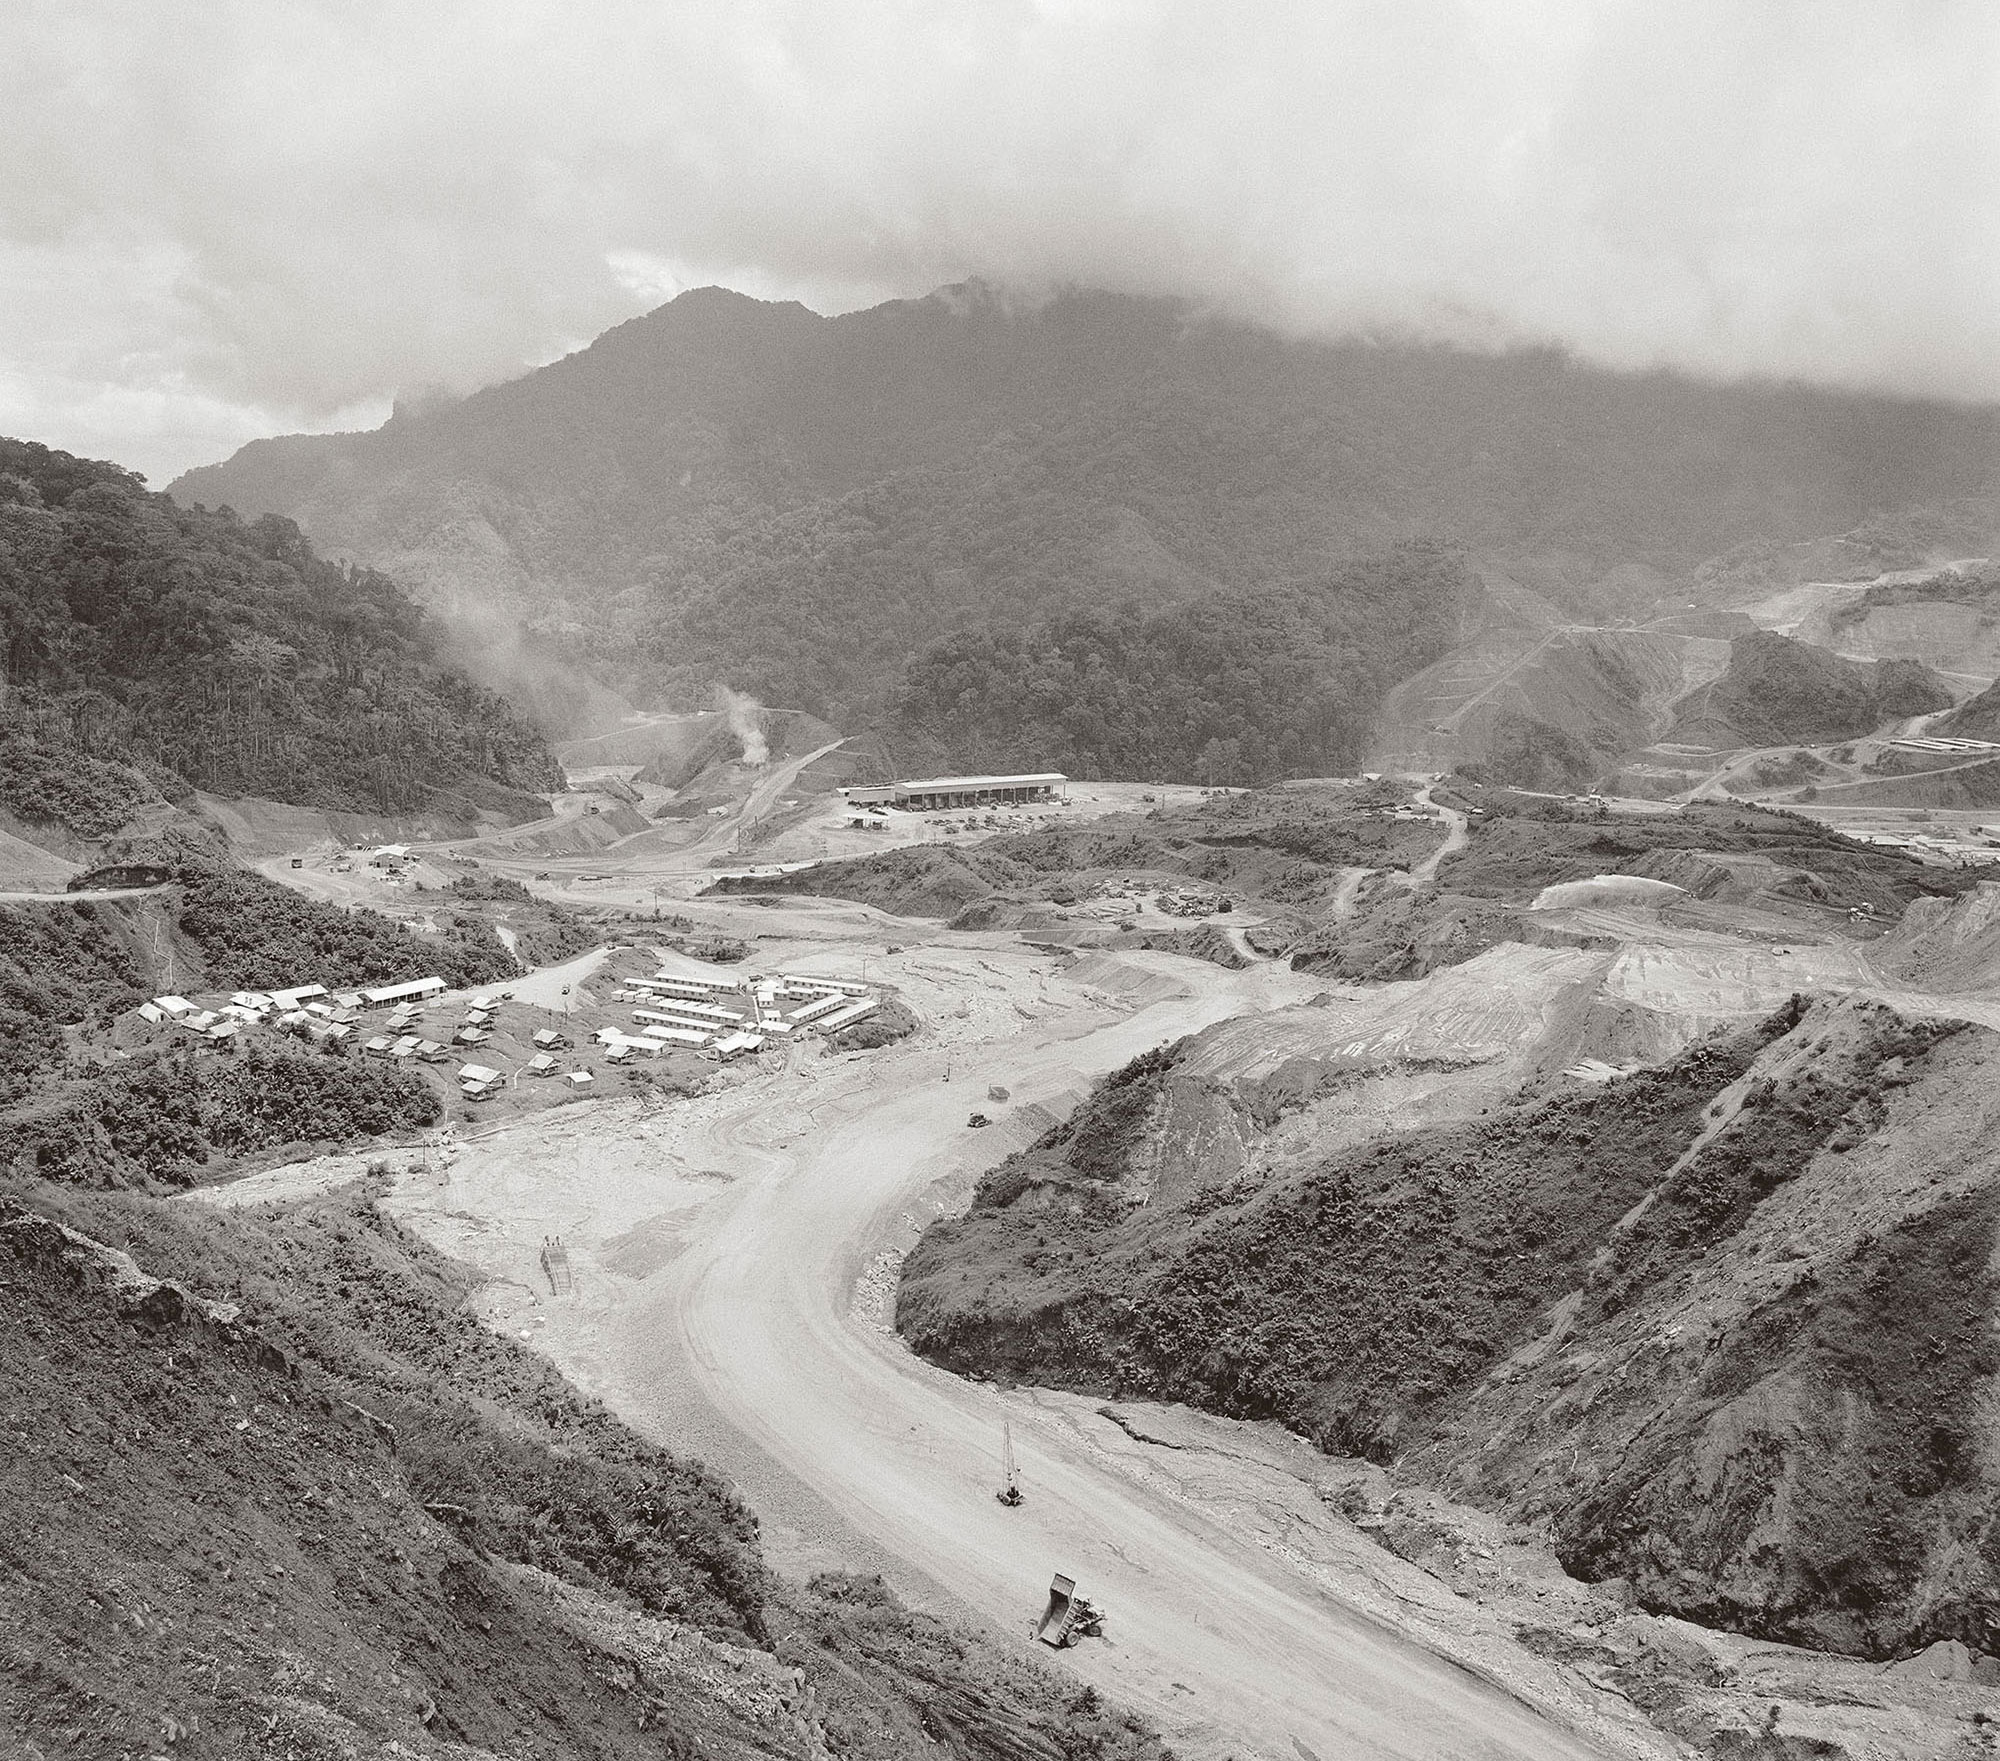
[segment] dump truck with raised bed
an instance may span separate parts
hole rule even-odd
[[[1086,1598],[1076,1593],[1074,1580],[1060,1573],[1053,1577],[1047,1605],[1036,1627],[1035,1638],[1054,1648],[1063,1648],[1085,1637],[1102,1636],[1102,1613]]]

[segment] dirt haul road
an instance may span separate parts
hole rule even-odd
[[[1058,1569],[1107,1610],[1108,1640],[1065,1653],[1065,1661],[1107,1692],[1160,1718],[1184,1756],[1298,1758],[1298,1743],[1322,1758],[1565,1757],[1604,1753],[1555,1727],[1506,1694],[1325,1595],[1257,1541],[1195,1517],[1088,1446],[1051,1411],[928,1367],[856,1308],[856,1286],[901,1216],[943,1172],[1004,1154],[1006,1130],[967,1136],[966,1115],[993,1082],[1010,1088],[1009,1115],[1037,1102],[1066,1106],[1084,1082],[1156,1044],[1246,1009],[1298,1000],[1303,981],[1280,967],[1236,972],[1154,957],[1183,991],[1102,1026],[1062,1010],[991,1043],[853,1061],[814,1061],[800,1047],[797,1071],[736,1089],[678,1148],[676,1160],[734,1176],[717,1196],[673,1219],[679,1252],[597,1326],[581,1360],[547,1343],[640,1425],[693,1446],[737,1477],[756,1506],[782,1522],[800,1487],[898,1576],[941,1587],[1004,1634],[1024,1635]],[[1001,1417],[1012,1411],[1027,1506],[1009,1511],[995,1501]]]

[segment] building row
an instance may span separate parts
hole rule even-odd
[[[761,1050],[771,1038],[782,1040],[801,1030],[837,1031],[877,1008],[865,981],[796,974],[696,977],[663,969],[650,978],[631,978],[617,995],[620,1000],[641,1005],[632,1009],[636,1033],[606,1027],[595,1036],[613,1061],[650,1056],[675,1047],[704,1050],[728,1057]]]
[[[1028,773],[1016,775],[989,775],[939,778],[874,785],[851,785],[839,790],[849,808],[892,808],[913,813],[1006,804],[1013,805],[1045,803],[1066,799],[1067,777],[1060,773]]]

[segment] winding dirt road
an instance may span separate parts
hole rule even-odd
[[[734,1184],[702,1210],[682,1251],[601,1343],[627,1416],[675,1429],[691,1391],[765,1466],[729,1462],[762,1508],[776,1477],[796,1481],[878,1551],[948,1591],[1003,1632],[1024,1632],[1056,1569],[1071,1574],[1108,1612],[1110,1641],[1066,1653],[1066,1660],[1108,1692],[1163,1719],[1183,1753],[1298,1759],[1299,1745],[1324,1758],[1575,1757],[1603,1752],[1552,1726],[1513,1698],[1320,1592],[1266,1548],[1190,1518],[1138,1478],[1112,1471],[1047,1405],[958,1379],[916,1360],[890,1333],[853,1311],[856,1278],[950,1160],[964,1161],[966,1111],[990,1081],[1011,1088],[1013,1110],[1037,1101],[1060,1105],[1087,1079],[1160,1042],[1249,1008],[1294,1000],[1301,980],[1271,965],[1233,973],[1172,963],[1189,990],[1077,1037],[1031,1030],[987,1047],[973,1083],[941,1081],[945,1057],[933,1051],[861,1064],[823,1064],[798,1106],[774,1082],[749,1085],[708,1130],[706,1151],[733,1168]],[[1013,1416],[1028,1505],[1009,1512],[992,1497],[1002,1415]],[[980,1135],[981,1161],[1009,1148],[996,1132]]]
[[[1026,1647],[1052,1573],[1066,1572],[1107,1612],[1106,1637],[1063,1653],[1060,1665],[1158,1723],[1184,1761],[1662,1761],[1680,1751],[1621,1696],[1520,1646],[1511,1621],[1380,1547],[1323,1501],[1314,1452],[1288,1435],[1169,1408],[967,1382],[914,1358],[886,1323],[897,1258],[925,1215],[1076,1102],[1093,1079],[1155,1045],[1232,1017],[1275,1060],[1297,1035],[1403,1039],[1441,1010],[1461,1042],[1520,1039],[1518,1026],[1468,1017],[1493,980],[1459,975],[1328,1001],[1319,982],[1274,961],[1235,971],[1158,952],[1059,960],[1000,935],[937,933],[884,950],[881,914],[800,901],[766,951],[795,969],[869,954],[929,1021],[923,1038],[868,1055],[830,1056],[818,1041],[789,1047],[784,1064],[689,1100],[606,1099],[525,1116],[409,1159],[386,1202],[437,1246],[488,1274],[478,1301],[489,1323],[530,1341],[632,1424],[731,1476],[759,1514],[772,1560],[786,1571],[883,1570],[906,1597]],[[280,1166],[191,1196],[191,1203],[293,1202],[360,1174],[361,1156]],[[995,1500],[1003,1424],[1011,1420],[1026,1505],[1009,1511]],[[545,1293],[536,1256],[551,1232],[565,1241],[572,1283]],[[966,1129],[973,1107],[999,1113],[993,1130]],[[1522,949],[1542,967],[1587,957]]]

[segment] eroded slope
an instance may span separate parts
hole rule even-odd
[[[1331,1450],[1367,1454],[1549,1529],[1580,1576],[1628,1579],[1648,1608],[1836,1650],[1883,1656],[1949,1636],[1981,1647],[2000,1599],[2000,1545],[1990,1541],[1991,1274],[2000,1192],[2000,1148],[1972,1098],[2000,1066],[2000,1044],[1985,1030],[1904,1019],[1879,1004],[1795,1005],[1605,1086],[1539,1080],[1483,1115],[1348,1142],[1319,1157],[1259,1153],[1269,1094],[1223,1082],[1210,1098],[1239,1121],[1237,1165],[1172,1190],[1157,1179],[1198,1042],[1146,1058],[1110,1080],[1082,1112],[988,1176],[966,1216],[933,1226],[907,1263],[897,1322],[918,1349],[949,1367],[1099,1392],[1177,1398],[1235,1415],[1280,1418]]]
[[[1020,1761],[1159,1756],[1157,1740],[1068,1684],[896,1603],[877,1581],[833,1576],[789,1585],[763,1565],[754,1516],[705,1468],[639,1437],[533,1356],[483,1328],[465,1305],[470,1281],[350,1192],[290,1210],[214,1211],[125,1196],[41,1193],[0,1209],[0,1412],[11,1441],[0,1463],[0,1496],[13,1519],[0,1536],[0,1726],[26,1756],[369,1757],[782,1757],[959,1755]]]

